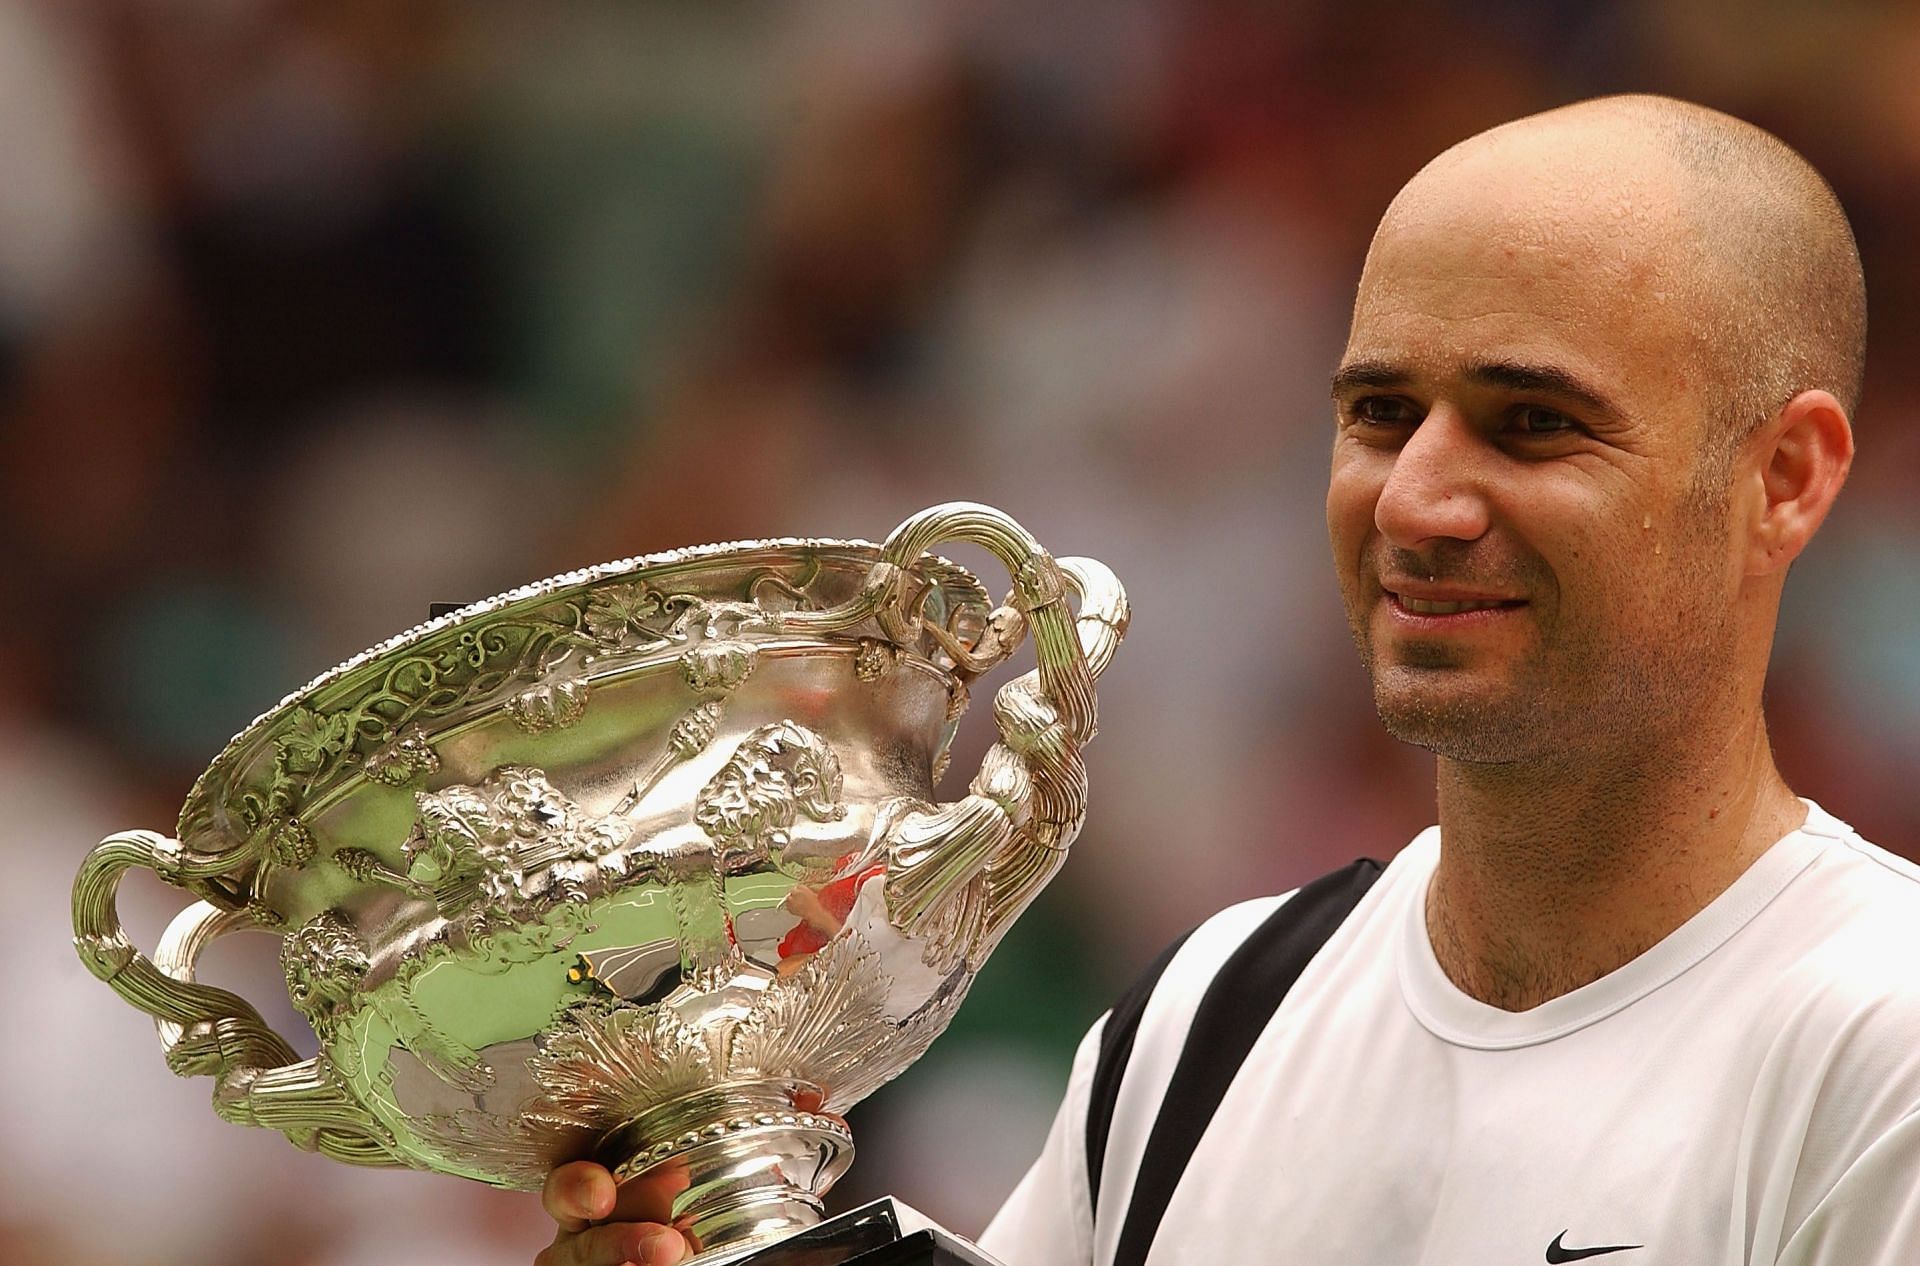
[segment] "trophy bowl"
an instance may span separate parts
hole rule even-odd
[[[703,1262],[731,1258],[820,1221],[823,1196],[853,1157],[843,1110],[907,1067],[946,1026],[987,954],[1061,864],[1086,812],[1083,746],[1095,732],[1094,682],[1125,632],[1127,599],[1109,570],[1091,559],[1054,559],[1003,513],[956,502],[913,515],[884,543],[781,539],[692,548],[575,571],[467,606],[371,648],[299,689],[233,739],[192,787],[173,838],[142,830],[111,835],[88,854],[74,886],[75,943],[87,968],[155,1020],[170,1069],[214,1078],[214,1110],[229,1121],[278,1129],[298,1145],[353,1164],[414,1167],[532,1190],[556,1164],[592,1157],[624,1180],[665,1181]],[[196,960],[214,939],[244,928],[278,933],[289,995],[318,1038],[318,1055],[304,1060],[238,995],[194,980]],[[971,682],[1032,638],[1037,667],[999,689],[991,707],[999,737],[960,800],[933,801]],[[115,913],[118,881],[138,866],[200,898],[173,920],[150,959],[129,942]],[[927,552],[948,540],[982,545],[1007,567],[1013,588],[997,607],[970,573]]]

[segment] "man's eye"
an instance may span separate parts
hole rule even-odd
[[[1535,436],[1556,435],[1576,431],[1579,425],[1566,414],[1540,406],[1525,406],[1518,410],[1515,416],[1517,428],[1525,434]]]
[[[1403,399],[1392,397],[1364,397],[1355,401],[1351,407],[1352,414],[1358,420],[1377,425],[1397,425],[1418,421],[1418,415],[1413,406]]]

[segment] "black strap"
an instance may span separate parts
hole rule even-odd
[[[1191,929],[1165,948],[1115,1003],[1102,1030],[1099,1051],[1091,1084],[1086,1123],[1087,1172],[1090,1205],[1096,1208],[1105,1154],[1121,1080],[1130,1058],[1142,1013],[1166,966],[1191,934]]]
[[[1203,995],[1150,1134],[1125,1213],[1113,1266],[1143,1266],[1171,1196],[1194,1150],[1249,1051],[1302,971],[1368,891],[1383,869],[1379,861],[1361,859],[1302,887],[1242,943],[1219,969]],[[1088,1109],[1089,1191],[1095,1200],[1120,1082],[1146,1001],[1178,944],[1165,952],[1113,1010],[1104,1029]]]

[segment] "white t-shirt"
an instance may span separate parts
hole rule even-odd
[[[1426,830],[1391,864],[1293,986],[1229,1087],[1168,1205],[1148,1266],[1470,1266],[1587,1260],[1614,1266],[1920,1266],[1920,873],[1809,802],[1809,817],[1703,910],[1643,955],[1595,982],[1523,1013],[1499,1011],[1460,992],[1438,966],[1425,928],[1423,899],[1438,856],[1439,829]],[[1087,1036],[1045,1150],[980,1242],[1009,1266],[1105,1266],[1111,1260],[1145,1140],[1202,992],[1222,962],[1286,897],[1236,905],[1197,929],[1170,962],[1145,1011],[1117,1100],[1094,1222],[1087,1193],[1085,1119],[1100,1026]]]

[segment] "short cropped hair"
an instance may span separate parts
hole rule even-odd
[[[1721,453],[1707,455],[1722,473],[1741,442],[1793,396],[1810,389],[1827,389],[1851,416],[1861,399],[1867,325],[1865,285],[1856,240],[1839,199],[1822,175],[1794,149],[1762,128],[1702,106],[1658,96],[1625,96],[1580,103],[1569,111],[1607,110],[1642,128],[1690,179],[1678,191],[1697,232],[1701,269],[1680,283],[1701,290],[1685,296],[1691,309],[1701,315],[1702,364],[1724,403]]]

